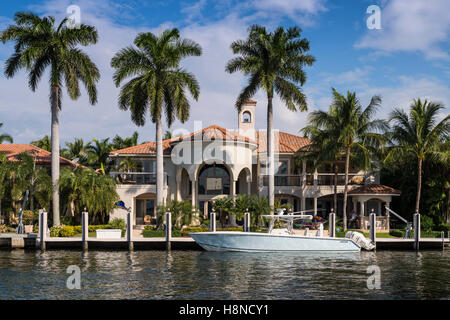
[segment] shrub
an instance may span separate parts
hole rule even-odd
[[[436,231],[442,231],[440,232],[444,231],[446,233],[450,231],[450,224],[441,224],[437,226],[433,229]]]
[[[421,215],[420,220],[420,226],[422,231],[430,231],[433,229],[434,225],[433,220],[431,217],[423,215]]]
[[[143,233],[143,237],[147,238],[150,237],[165,237],[165,232],[164,230],[148,229],[144,229]]]
[[[73,226],[64,226],[60,229],[59,233],[59,237],[70,237],[74,236],[75,232],[75,231]]]
[[[50,229],[50,237],[59,237],[60,231],[61,230],[63,226],[61,225],[55,225],[57,226],[52,226]]]
[[[124,219],[120,218],[114,218],[109,224],[107,228],[108,229],[118,229],[122,230],[122,236],[125,236],[126,228],[126,223]]]
[[[15,229],[11,227],[4,224],[0,225],[0,233],[8,233],[15,232]]]
[[[29,225],[33,224],[34,218],[34,212],[30,210],[24,210],[22,214],[22,220],[24,225]]]

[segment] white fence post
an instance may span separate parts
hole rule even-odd
[[[248,212],[248,208],[247,208],[245,213],[244,220],[244,232],[250,232],[250,213]]]
[[[334,209],[331,209],[331,213],[329,215],[329,237],[333,237],[334,238],[336,236],[335,231],[336,218],[336,214],[334,213]]]
[[[133,214],[131,211],[131,209],[128,209],[127,212],[127,239],[129,252],[134,250],[133,235],[133,226],[134,222],[133,221]]]
[[[82,247],[83,251],[87,251],[88,249],[88,231],[89,233],[88,224],[88,215],[87,208],[85,207],[83,212],[82,213],[82,219],[81,223],[82,227]]]
[[[376,245],[376,213],[375,215],[373,208],[372,211],[369,216],[370,228],[370,238],[374,245],[375,243]]]
[[[167,213],[166,211],[166,246],[167,250],[171,250],[171,242],[172,232],[171,213],[169,209]]]
[[[46,250],[46,246],[47,228],[47,212],[45,211],[45,207],[44,209],[40,210],[40,223],[39,227],[40,237],[40,242],[41,250],[44,251]]]
[[[414,215],[414,221],[413,219],[414,227],[414,246],[415,250],[419,250],[420,234],[421,230],[420,225],[420,215],[416,210],[416,213]]]
[[[211,213],[210,214],[210,232],[216,232],[216,216],[215,209],[213,208]]]

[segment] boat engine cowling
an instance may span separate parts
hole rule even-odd
[[[375,247],[371,240],[367,239],[363,234],[355,231],[349,231],[345,234],[345,238],[351,239],[354,242],[362,248],[369,251],[373,250]]]

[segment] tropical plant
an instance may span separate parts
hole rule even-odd
[[[428,101],[426,100],[422,103],[421,99],[416,99],[410,107],[409,114],[402,110],[397,108],[390,114],[390,122],[394,124],[388,135],[391,143],[385,159],[385,163],[399,158],[410,157],[414,157],[417,161],[417,182],[415,206],[415,212],[419,212],[422,186],[422,172],[423,162],[429,160],[443,164],[448,166],[450,162],[450,143],[449,139],[450,129],[450,115],[448,115],[437,124],[438,112],[444,108],[442,104]]]
[[[169,210],[171,213],[171,221],[173,227],[181,228],[183,226],[187,226],[191,225],[194,219],[194,215],[198,211],[192,205],[191,201],[183,201],[169,200],[166,205],[159,206],[157,210],[157,223],[160,228],[165,219],[165,215]]]
[[[89,160],[91,164],[97,169],[100,169],[104,176],[109,170],[110,159],[109,157],[112,150],[111,146],[109,143],[109,138],[101,140],[93,139],[94,144],[87,147]]]
[[[30,144],[37,146],[37,147],[45,150],[49,152],[51,152],[51,142],[49,137],[47,136],[49,135],[45,135],[42,139],[30,142],[32,143]]]
[[[65,144],[67,148],[68,149],[63,149],[61,152],[62,156],[73,161],[75,161],[80,164],[85,165],[88,163],[88,158],[89,154],[88,153],[91,143],[84,144],[84,143],[83,139],[81,139],[75,138],[73,143],[71,142],[66,142]]]
[[[215,200],[213,205],[214,209],[218,214],[219,220],[223,228],[227,221],[227,215],[228,217],[231,213],[233,208],[233,201],[232,199],[227,197],[223,197]]]
[[[157,173],[156,184],[156,202],[159,207],[163,202],[163,172],[162,125],[162,115],[164,111],[169,128],[176,117],[182,122],[188,120],[190,105],[185,93],[187,88],[196,101],[199,95],[199,85],[194,75],[179,67],[180,61],[185,57],[201,55],[201,47],[192,40],[180,39],[180,35],[177,29],[163,31],[158,37],[149,32],[139,34],[134,41],[135,47],[131,46],[120,50],[112,59],[111,66],[116,69],[113,78],[117,88],[126,78],[134,77],[122,86],[119,97],[119,107],[123,110],[130,110],[132,121],[137,125],[141,126],[145,124],[146,113],[149,112],[153,123],[156,123],[156,169]]]
[[[67,203],[65,203],[66,208],[70,206],[73,208],[73,212],[81,212],[85,207],[93,219],[105,223],[107,219],[107,215],[111,212],[115,204],[119,199],[116,189],[116,181],[107,175],[98,174],[91,169],[79,167],[74,170],[67,168],[62,169],[59,184],[61,191],[64,195],[63,199],[66,199]]]
[[[290,111],[307,111],[306,98],[301,89],[306,80],[306,75],[302,67],[312,65],[316,58],[304,52],[309,51],[309,43],[307,39],[300,37],[301,29],[297,27],[291,27],[286,30],[281,26],[271,33],[267,32],[265,27],[254,25],[249,28],[249,34],[247,40],[237,40],[231,44],[232,52],[240,56],[232,59],[227,63],[226,71],[230,73],[241,71],[248,79],[248,85],[243,88],[239,95],[235,104],[239,113],[243,104],[254,95],[261,87],[267,95],[267,153],[269,182],[268,187],[269,204],[272,208],[274,204],[274,150],[273,127],[273,100],[275,92]]]
[[[381,99],[378,95],[372,97],[369,104],[366,108],[362,107],[355,93],[348,92],[346,97],[342,95],[332,87],[333,101],[328,112],[320,111],[313,111],[308,117],[309,124],[325,132],[326,136],[335,138],[335,146],[341,148],[340,152],[345,156],[345,181],[343,205],[343,224],[344,232],[347,228],[347,210],[348,188],[348,178],[351,156],[354,155],[354,160],[362,170],[370,168],[375,157],[383,147],[385,140],[383,134],[379,133],[384,131],[388,128],[385,120],[372,119],[381,103]]]
[[[10,135],[6,134],[0,134],[0,144],[4,143],[4,141],[9,141],[7,142],[13,143],[13,139]],[[0,123],[0,129],[3,125],[3,123]]]
[[[117,135],[113,138],[111,146],[113,150],[117,150],[130,147],[135,146],[138,144],[138,139],[139,135],[137,131],[135,131],[131,137],[129,137],[123,138],[118,135]]]
[[[119,165],[119,170],[123,172],[132,172],[133,169],[137,169],[138,167],[138,162],[137,162],[130,157],[127,157],[121,161]]]
[[[62,105],[62,90],[65,85],[69,96],[74,101],[81,95],[79,81],[83,83],[87,91],[90,103],[94,105],[97,101],[96,84],[101,76],[96,66],[84,52],[77,47],[81,46],[88,46],[97,42],[97,32],[94,27],[81,24],[75,28],[68,26],[68,18],[63,19],[58,26],[55,22],[55,18],[51,16],[41,18],[33,13],[23,12],[17,12],[14,17],[15,25],[11,25],[0,34],[2,42],[15,41],[15,53],[6,61],[5,74],[8,78],[13,77],[22,67],[28,71],[28,85],[32,91],[36,90],[38,83],[48,66],[50,69],[50,93],[51,115],[52,170],[53,196],[52,210],[54,224],[59,224],[59,190],[56,186],[59,178],[60,153],[59,148],[59,115]]]

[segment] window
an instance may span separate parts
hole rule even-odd
[[[198,183],[198,190],[199,194],[215,195],[218,194],[230,194],[230,177],[227,169],[222,165],[215,165],[207,165],[202,168],[199,174]]]
[[[244,112],[243,113],[242,118],[242,122],[245,123],[251,123],[251,116],[250,112],[246,111]]]

